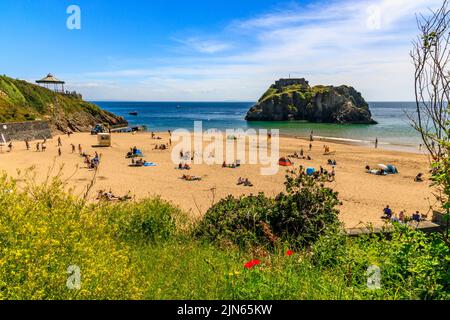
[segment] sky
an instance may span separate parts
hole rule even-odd
[[[369,101],[413,101],[413,67],[409,54],[412,42],[417,36],[416,14],[428,15],[431,9],[440,5],[443,0],[310,0],[284,1],[262,0],[180,0],[162,1],[140,0],[0,0],[0,73],[16,78],[34,81],[50,73],[67,82],[67,88],[82,93],[86,100],[172,101],[256,101],[277,78],[304,77],[313,85],[352,85]],[[70,5],[77,5],[81,12],[78,20],[67,10]],[[79,21],[80,29],[69,28],[73,23]]]

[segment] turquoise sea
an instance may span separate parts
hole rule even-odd
[[[413,113],[415,106],[414,102],[371,102],[370,107],[373,117],[378,123],[377,125],[353,125],[317,124],[300,121],[282,122],[246,122],[244,118],[246,113],[254,103],[250,102],[115,102],[93,101],[99,106],[118,115],[125,117],[131,125],[146,125],[149,131],[164,131],[182,128],[192,130],[194,121],[202,121],[204,129],[216,128],[222,130],[240,128],[244,129],[253,128],[275,128],[280,130],[280,134],[304,137],[308,137],[312,129],[315,136],[335,140],[366,145],[371,145],[377,137],[381,148],[399,148],[417,150],[420,143],[420,137],[410,126],[406,113]],[[138,116],[131,116],[129,112],[137,112]]]

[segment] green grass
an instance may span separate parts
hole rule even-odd
[[[60,111],[64,111],[65,115],[78,112],[86,112],[94,116],[101,114],[101,109],[95,105],[70,96],[59,94],[37,85],[5,76],[0,76],[0,122],[17,122],[41,119],[52,114],[56,100]]]
[[[270,247],[255,246],[244,249],[230,243],[217,244],[195,236],[192,231],[195,226],[182,211],[159,198],[120,204],[103,203],[92,205],[64,191],[64,185],[56,178],[43,185],[37,185],[27,179],[27,184],[18,188],[12,180],[3,175],[0,180],[0,299],[449,299],[449,249],[440,235],[428,236],[420,232],[399,227],[390,240],[380,237],[349,239],[336,229],[330,229],[311,246],[293,248],[288,242],[279,242]],[[378,265],[382,271],[382,289],[370,291],[366,285],[367,279],[366,270],[371,265]],[[80,266],[81,273],[81,290],[69,290],[66,286],[67,268],[72,265]],[[251,269],[244,268],[244,263],[257,258],[261,263]],[[289,248],[296,252],[290,256],[285,255]]]

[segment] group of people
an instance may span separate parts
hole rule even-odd
[[[128,194],[122,197],[118,197],[113,194],[111,190],[107,191],[109,192],[102,191],[104,190],[99,190],[98,193],[96,200],[117,201],[125,201],[130,200],[133,198],[130,196],[130,192],[128,192]]]
[[[154,148],[154,150],[167,150],[169,148],[169,144],[162,144],[160,145],[156,144]]]
[[[184,163],[184,165],[181,161],[178,166],[178,169],[181,170],[191,170],[191,166],[187,163]]]
[[[290,155],[290,157],[298,159],[308,160],[308,161],[312,160],[311,156],[309,155],[305,156],[304,153],[303,147],[299,152],[295,151],[293,155]]]
[[[253,187],[253,184],[248,180],[250,179],[246,178],[239,177],[238,180],[237,185],[241,185],[251,187]]]
[[[100,156],[96,151],[95,154],[93,158],[91,160],[91,156],[85,153],[83,153],[80,155],[84,157],[84,163],[87,164],[88,168],[91,169],[97,169],[100,163]]]
[[[189,175],[183,175],[181,179],[183,180],[190,181],[201,181],[202,179],[201,177]]]
[[[227,164],[225,160],[224,163],[223,161],[222,168],[238,168],[242,165],[241,164],[240,160],[236,160],[236,162],[231,164]]]
[[[422,214],[421,215],[419,211],[417,211],[410,216],[406,214],[405,210],[400,211],[398,215],[394,213],[393,212],[389,205],[387,205],[383,210],[383,216],[382,218],[390,221],[395,222],[405,223],[409,221],[413,221],[418,222],[424,221],[427,219],[427,215]]]

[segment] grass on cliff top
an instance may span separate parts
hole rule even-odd
[[[63,191],[64,185],[57,179],[50,179],[47,184],[37,185],[29,181],[20,188],[6,176],[0,176],[0,299],[421,299],[449,299],[448,248],[437,235],[429,237],[417,231],[402,229],[389,241],[382,238],[366,238],[351,240],[331,230],[313,246],[287,254],[290,243],[281,243],[271,250],[260,247],[244,250],[231,245],[218,244],[197,239],[191,232],[191,223],[179,209],[158,198],[120,204],[103,203],[90,205],[78,197]],[[381,289],[368,290],[366,269],[371,265],[378,265],[382,271]],[[76,284],[67,269],[71,266],[80,267],[80,289],[70,290],[66,283]],[[244,268],[245,263],[257,258],[260,264]]]
[[[325,93],[329,91],[331,87],[321,85],[313,86],[315,87],[310,87],[306,89],[300,85],[293,85],[289,86],[283,87],[281,91],[276,88],[272,86],[265,92],[259,100],[259,104],[276,96],[280,97],[285,94],[291,95],[295,92],[299,94],[300,98],[305,101],[311,100],[316,94],[321,93]]]
[[[56,93],[43,87],[20,80],[13,79],[6,76],[0,76],[0,122],[16,122],[42,119],[53,114],[54,110],[55,98],[58,105],[58,112],[71,113],[81,111],[86,111],[95,116],[100,112],[100,108],[93,104],[71,97]]]

